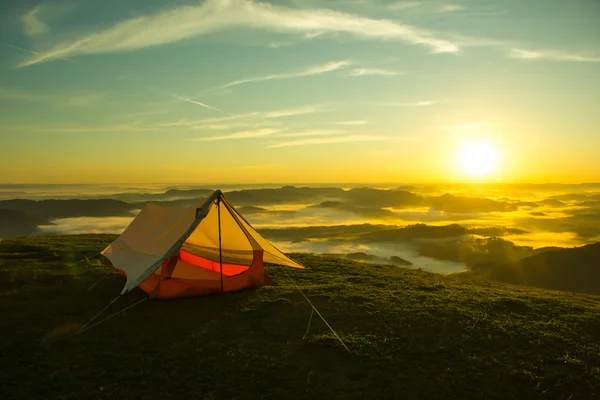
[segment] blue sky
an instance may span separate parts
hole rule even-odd
[[[240,0],[178,1],[6,1],[2,2],[0,37],[0,182],[33,182],[285,182],[362,181],[366,182],[455,181],[473,179],[460,169],[460,147],[482,139],[493,144],[498,161],[494,172],[480,179],[507,181],[600,181],[600,119],[597,113],[600,93],[600,2],[592,0],[497,1],[469,0],[447,2],[434,0],[378,2],[369,0],[254,2]]]

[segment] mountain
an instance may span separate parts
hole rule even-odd
[[[49,223],[42,218],[30,216],[20,211],[9,209],[0,209],[0,238],[6,238],[24,236],[28,236],[36,231],[37,227],[41,225]]]
[[[596,294],[600,294],[600,242],[584,246],[564,249],[550,249],[514,262],[502,263],[487,263],[473,266],[471,270],[457,275],[472,278],[551,289]]]
[[[361,239],[370,242],[393,241],[409,241],[419,239],[438,239],[458,237],[465,235],[468,231],[467,229],[457,224],[452,224],[444,226],[432,226],[424,224],[415,224],[404,227],[395,229],[388,229],[384,231],[366,233],[360,236]]]
[[[326,201],[318,204],[307,207],[307,208],[318,209],[327,209],[334,210],[351,213],[367,218],[380,218],[391,217],[394,215],[392,211],[385,209],[373,207],[368,207],[364,206],[360,207],[345,203],[337,201]]]
[[[452,195],[448,193],[438,197],[431,197],[426,200],[428,204],[435,209],[446,212],[455,213],[491,212],[500,212],[509,211],[517,209],[517,205],[504,202],[500,202],[486,198],[464,197]]]
[[[33,217],[41,217],[47,219],[51,219],[75,217],[94,217],[117,216],[132,216],[131,211],[135,208],[131,205],[122,201],[110,199],[88,200],[81,200],[77,199],[67,200],[35,200],[15,199],[13,200],[4,200],[0,201],[0,209],[7,209],[19,211]]]
[[[305,187],[285,186],[280,188],[250,189],[227,192],[224,194],[230,202],[235,206],[254,205],[254,206],[269,205],[284,203],[289,204],[303,204],[320,202],[326,199],[343,197],[346,192],[340,188],[315,188]]]

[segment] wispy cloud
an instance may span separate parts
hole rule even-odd
[[[187,98],[174,94],[169,93],[167,94],[173,98],[187,102],[193,104],[198,105],[205,108],[220,112],[222,112],[222,110],[204,103]]]
[[[158,128],[173,128],[177,127],[196,130],[220,130],[239,129],[248,130],[266,126],[271,128],[275,125],[281,125],[280,120],[290,117],[323,112],[327,112],[335,110],[331,104],[320,104],[306,105],[269,111],[254,111],[243,113],[223,115],[214,117],[208,117],[195,119],[183,118],[172,120],[164,120],[160,122],[154,122],[152,125]],[[155,113],[152,109],[146,112],[124,114],[128,118],[144,117],[142,116],[170,112],[162,106]]]
[[[2,44],[10,48],[34,55],[39,56],[41,53],[34,51],[10,44],[3,42]],[[76,61],[66,57],[65,57],[60,56],[55,58],[67,61],[73,63],[77,63]]]
[[[24,14],[21,19],[23,24],[24,31],[27,36],[34,36],[49,32],[50,30],[49,26],[38,17],[38,15],[41,9],[41,6],[37,6]]]
[[[464,10],[466,9],[466,7],[462,5],[450,3],[445,3],[440,6],[437,10],[437,12],[446,13],[450,12],[454,12]]]
[[[600,56],[591,56],[559,51],[545,51],[527,50],[515,48],[510,49],[509,56],[513,58],[532,61],[546,60],[551,61],[580,62],[600,62]]]
[[[393,76],[403,74],[402,72],[383,69],[375,68],[357,68],[348,73],[348,76],[363,76],[372,75],[389,76]]]
[[[140,132],[153,131],[158,129],[157,127],[141,125],[136,123],[125,123],[121,124],[97,125],[74,125],[52,126],[19,125],[7,126],[0,126],[1,131],[23,131],[30,132],[53,133],[88,133],[125,132]]]
[[[341,125],[351,126],[355,126],[366,125],[367,123],[367,121],[361,120],[355,120],[353,121],[344,121],[334,122],[334,124]]]
[[[98,31],[68,42],[61,43],[46,52],[32,57],[20,64],[22,66],[32,65],[61,57],[66,57],[81,54],[107,53],[121,51],[129,51],[176,42],[193,37],[231,28],[250,28],[302,35],[316,33],[345,33],[364,38],[384,40],[398,40],[408,44],[424,46],[438,53],[459,51],[458,45],[427,30],[385,19],[372,19],[328,9],[303,9],[246,0],[208,0],[199,6],[180,6],[168,9],[152,15],[135,17],[121,22],[107,29]]]
[[[6,88],[0,87],[0,100],[24,101],[29,102],[42,102],[51,103],[56,105],[77,106],[85,106],[96,102],[104,96],[98,93],[54,93],[36,92],[12,88]]]
[[[221,89],[248,83],[263,81],[295,78],[321,74],[341,69],[351,64],[353,62],[346,60],[341,61],[334,61],[319,65],[309,67],[302,70],[295,71],[284,73],[274,74],[258,77],[247,78],[233,81],[218,87]]]
[[[298,132],[288,133],[276,135],[279,137],[283,137],[287,138],[298,137],[321,136],[327,136],[338,135],[348,133],[342,130],[322,129],[313,129],[311,130],[306,130]]]
[[[257,129],[255,130],[251,130],[241,131],[225,135],[212,136],[195,138],[188,139],[188,141],[215,141],[222,140],[243,139],[268,136],[282,131],[278,129]]]
[[[172,126],[190,126],[196,129],[210,129],[214,126],[219,126],[214,129],[227,129],[235,126],[246,125],[244,126],[263,124],[271,124],[274,120],[293,116],[304,115],[322,112],[332,111],[334,109],[328,105],[318,104],[316,105],[307,105],[286,109],[258,112],[252,112],[237,114],[233,114],[220,117],[206,118],[192,121],[188,120],[182,120],[166,122]],[[222,126],[226,128],[219,128]]]
[[[417,9],[421,12],[426,13],[448,13],[465,10],[468,7],[454,3],[449,3],[433,0],[429,0],[427,1],[398,1],[390,3],[385,6],[388,10],[397,11]]]
[[[298,107],[273,111],[263,113],[262,117],[269,119],[274,118],[279,118],[293,116],[311,114],[333,110],[329,107],[318,105],[306,105]]]
[[[260,113],[256,112],[247,112],[249,113],[233,114],[220,117],[206,118],[194,121],[190,121],[186,124],[190,126],[194,126],[200,128],[205,125],[215,124],[219,124],[225,122],[240,120],[245,120],[260,117]]]
[[[418,7],[422,5],[423,4],[422,2],[414,1],[395,1],[397,2],[393,2],[386,5],[386,8],[390,10],[403,10]]]
[[[268,47],[273,48],[279,48],[289,46],[293,44],[292,42],[269,42],[268,45]]]
[[[338,136],[323,138],[316,138],[304,139],[289,141],[282,142],[273,144],[267,146],[267,148],[275,148],[295,146],[313,145],[320,144],[331,144],[350,143],[355,142],[376,141],[385,140],[386,137],[379,136],[357,135],[351,135],[347,136]]]
[[[431,106],[437,103],[437,101],[433,100],[423,100],[425,101],[403,102],[392,102],[380,103],[376,103],[376,105],[394,107],[424,107]]]

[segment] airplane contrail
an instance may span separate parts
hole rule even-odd
[[[200,102],[174,94],[170,93],[168,93],[168,95],[176,99],[178,99],[189,103],[198,105],[206,108],[209,109],[220,112],[224,112],[222,110]]]
[[[2,44],[13,49],[28,53],[30,54],[39,55],[40,53],[17,46],[8,43],[2,42]],[[78,64],[78,62],[72,59],[65,57],[57,57],[57,58],[73,63]]]

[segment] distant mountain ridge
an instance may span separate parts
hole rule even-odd
[[[106,199],[84,200],[80,199],[62,200],[37,200],[15,199],[13,200],[0,200],[0,209],[15,210],[32,216],[50,219],[76,217],[130,216],[134,207],[130,204],[122,201],[111,199]]]
[[[570,291],[594,294],[600,294],[600,242],[573,248],[551,248],[528,257],[523,258],[517,261],[505,263],[487,263],[473,266],[471,271],[457,274],[457,276],[515,284],[539,287],[549,289]]]

